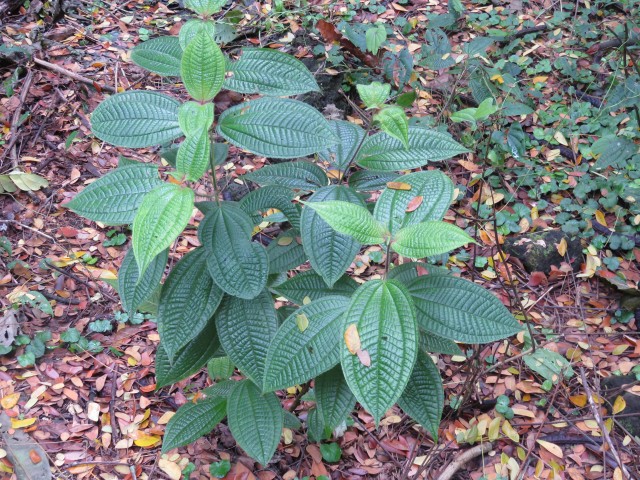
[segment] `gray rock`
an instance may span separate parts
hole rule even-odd
[[[626,403],[626,407],[621,413],[625,415],[616,419],[628,432],[636,437],[640,438],[640,396],[625,390],[625,385],[635,384],[637,379],[635,375],[626,375],[622,376],[611,376],[601,380],[601,384],[606,401],[606,407],[610,413],[611,407],[618,396],[622,396]]]
[[[548,230],[546,231],[524,234],[506,238],[503,247],[504,251],[514,257],[518,258],[529,272],[540,271],[538,272],[550,273],[552,264],[559,268],[562,262],[569,262],[575,271],[578,269],[582,261],[582,248],[579,238],[575,237],[570,237],[565,233],[560,230]],[[567,251],[564,257],[559,254],[557,246],[563,239],[567,241]]]

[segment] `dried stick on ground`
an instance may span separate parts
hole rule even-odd
[[[81,75],[77,74],[66,69],[58,65],[34,57],[33,59],[34,63],[38,64],[51,70],[66,76],[75,80],[101,89],[112,93],[116,93],[118,91],[114,87],[107,85],[101,85],[91,79]]]
[[[13,114],[10,130],[10,139],[3,155],[3,160],[9,153],[11,160],[13,169],[18,168],[18,157],[16,149],[16,145],[18,137],[18,129],[22,111],[22,108],[25,102],[33,80],[33,71],[29,70],[24,80],[19,98],[19,102]]]
[[[449,464],[446,468],[439,476],[436,480],[450,480],[456,473],[460,469],[477,456],[486,454],[493,449],[493,442],[480,444],[464,452],[455,460]]]

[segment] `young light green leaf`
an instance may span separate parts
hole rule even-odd
[[[224,7],[228,0],[185,0],[185,7],[203,16],[207,17],[212,15],[220,11]]]
[[[374,117],[374,122],[378,124],[383,131],[401,141],[407,150],[409,148],[408,137],[408,131],[409,127],[408,118],[403,109],[398,106],[387,106],[380,110]]]
[[[268,273],[268,258],[265,248],[260,244],[251,241],[251,233],[253,226],[251,219],[235,202],[224,202],[219,205],[210,203],[204,219],[201,223],[198,233],[199,237],[207,252],[207,263],[210,275],[224,292],[246,299],[254,298],[261,293],[266,284]]]
[[[259,93],[264,95],[283,96],[297,95],[313,91],[320,91],[319,87],[314,77],[305,65],[293,56],[268,48],[243,48],[238,60],[230,63],[229,70],[231,74],[225,81],[225,88],[234,91],[247,94]]]
[[[140,164],[117,168],[92,183],[79,193],[65,206],[86,218],[109,225],[129,224],[133,222],[137,211],[145,195],[156,187],[163,184],[158,175],[158,167],[153,164]]]
[[[178,38],[170,36],[162,36],[146,41],[134,47],[131,53],[131,60],[139,66],[162,76],[180,76],[180,68],[182,56],[182,50]]]
[[[395,235],[394,240],[391,245],[393,250],[404,256],[412,258],[423,258],[448,252],[469,243],[476,243],[466,232],[456,226],[442,221],[435,220],[431,220],[426,222],[410,225],[400,229]]]
[[[199,180],[209,168],[211,151],[211,143],[208,130],[202,129],[197,132],[187,136],[180,146],[177,154],[176,167],[178,172],[186,176],[186,180],[195,182]]]
[[[283,187],[306,190],[315,190],[329,183],[327,176],[321,168],[311,162],[301,161],[292,161],[263,166],[259,169],[244,176],[245,178],[261,185],[275,185]]]
[[[367,85],[356,84],[356,88],[360,97],[367,108],[381,108],[389,97],[391,89],[391,85],[386,83],[377,82],[373,82]]]
[[[278,399],[274,393],[268,393],[263,395],[258,387],[250,381],[245,380],[237,383],[231,392],[227,404],[227,412],[229,428],[239,446],[244,449],[247,454],[263,465],[267,464],[273,455],[279,443],[284,420],[283,410]]]
[[[339,120],[329,121],[330,127],[339,140],[337,144],[318,152],[320,158],[330,163],[340,170],[346,169],[353,159],[366,134],[363,128],[348,121]]]
[[[444,396],[441,376],[436,366],[428,355],[419,351],[414,368],[408,383],[402,395],[398,400],[398,405],[410,416],[427,430],[436,441],[438,437],[438,430],[444,405]]]
[[[488,291],[473,283],[450,275],[430,275],[419,277],[409,283],[408,288],[416,305],[418,324],[427,331],[451,340],[469,343],[487,343],[505,338],[522,330],[521,326],[499,300]]]
[[[233,144],[256,154],[276,158],[296,158],[315,153],[330,146],[335,145],[338,141],[322,114],[309,105],[296,100],[277,98],[263,98],[240,104],[226,110],[220,117],[217,132]]]
[[[271,391],[286,388],[303,383],[336,365],[339,361],[340,344],[342,329],[342,315],[350,302],[347,298],[340,296],[332,296],[319,299],[303,306],[286,319],[278,330],[269,348],[265,364],[263,391]],[[298,320],[299,316],[304,316],[307,320],[304,330],[300,328]]]
[[[182,56],[181,67],[181,76],[185,87],[193,99],[200,101],[209,101],[221,90],[225,75],[225,58],[220,49],[211,36],[204,31],[200,31],[187,45]]]
[[[367,208],[350,202],[335,200],[320,202],[302,202],[306,207],[313,210],[334,229],[339,232],[351,236],[361,243],[367,245],[373,245],[383,243],[388,233],[380,223],[375,220]]]
[[[183,188],[173,184],[162,184],[152,190],[144,197],[133,222],[132,235],[133,248],[140,274],[143,275],[151,261],[161,252],[170,246],[173,242],[182,232],[187,225],[191,216],[194,204],[194,191],[188,188]]]
[[[397,401],[408,382],[416,360],[418,341],[418,331],[413,303],[406,287],[395,280],[371,280],[361,286],[352,298],[348,309],[344,316],[344,332],[355,327],[360,339],[360,352],[366,352],[370,360],[370,366],[365,365],[361,360],[362,356],[351,352],[348,342],[342,341],[341,354],[342,369],[349,387],[363,407],[373,415],[376,424],[388,409]]]
[[[356,399],[346,382],[343,375],[341,366],[339,365],[320,375],[315,379],[314,388],[318,412],[323,419],[326,426],[332,430],[339,426],[346,418],[355,406]]]
[[[196,19],[189,19],[180,29],[178,39],[183,51],[195,36],[202,31],[203,31],[215,40],[216,26],[215,22],[211,20],[205,20],[194,18]]]
[[[381,171],[394,171],[410,169],[421,167],[430,162],[444,160],[468,151],[461,145],[452,139],[450,135],[434,130],[418,127],[409,127],[408,139],[409,149],[405,147],[401,141],[383,132],[368,137],[363,144],[356,158],[357,163],[366,168]]]
[[[147,300],[159,286],[168,258],[168,250],[165,250],[156,256],[143,276],[140,277],[136,261],[134,257],[133,249],[129,249],[123,260],[118,273],[118,291],[120,296],[123,309],[133,315],[137,308]]]
[[[227,404],[226,398],[218,396],[201,399],[195,402],[188,402],[180,407],[168,422],[163,439],[162,446],[163,452],[189,444],[210,432],[226,416]]]
[[[285,297],[292,302],[302,306],[306,297],[312,301],[328,296],[340,295],[349,298],[358,289],[358,284],[351,277],[343,275],[334,282],[332,288],[328,287],[323,278],[312,270],[300,272],[272,289],[276,293]]]
[[[379,49],[385,41],[387,37],[387,33],[384,25],[381,23],[374,26],[369,27],[365,33],[366,47],[373,55],[377,55]]]
[[[352,237],[338,232],[327,223],[320,215],[310,208],[304,208],[301,217],[301,232],[304,249],[314,270],[320,274],[329,288],[343,275],[354,259],[361,247],[360,243]],[[311,202],[320,202],[330,200],[342,200],[364,207],[364,202],[357,193],[350,189],[339,185],[331,185],[318,190],[306,201]]]
[[[492,114],[496,112],[498,108],[494,101],[493,97],[489,97],[482,101],[478,107],[464,109],[454,113],[450,117],[453,122],[461,122],[465,121],[471,123],[473,129],[475,130],[477,121],[481,121],[487,119]]]
[[[198,133],[203,130],[207,130],[212,126],[214,119],[214,107],[213,103],[209,102],[202,104],[197,102],[189,101],[181,105],[178,112],[178,120],[182,131],[187,137]]]
[[[176,354],[195,337],[202,331],[220,303],[223,295],[208,273],[206,262],[207,253],[204,248],[200,247],[188,253],[175,265],[164,284],[160,296],[157,323],[161,341],[168,356],[172,363]]]
[[[410,190],[385,188],[378,199],[374,211],[374,218],[382,224],[393,234],[401,228],[428,220],[442,220],[453,199],[454,186],[451,180],[443,173],[437,170],[410,173],[401,177],[401,182],[410,185]],[[421,199],[419,206],[411,211],[407,211],[411,203],[416,198]]]
[[[226,296],[215,315],[219,337],[225,352],[237,367],[258,386],[262,387],[265,368],[265,361],[270,344],[276,333],[278,326],[277,317],[272,299],[268,292],[263,291],[259,296],[251,300],[246,300],[236,297]]]

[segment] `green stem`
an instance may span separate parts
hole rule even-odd
[[[389,239],[386,244],[386,248],[385,267],[384,277],[386,280],[389,271],[390,265],[391,254],[390,249],[391,240]]]
[[[216,171],[213,157],[215,148],[211,148],[209,159],[211,169],[211,173],[212,183],[214,193],[213,196],[215,199],[216,203],[220,203],[219,193],[216,176]]]

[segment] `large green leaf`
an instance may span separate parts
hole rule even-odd
[[[138,266],[140,274],[143,275],[151,261],[161,252],[170,246],[173,242],[182,232],[187,225],[192,213],[195,195],[193,190],[172,184],[162,184],[152,190],[144,197],[133,222],[132,233],[132,240],[134,253]]]
[[[156,389],[175,383],[195,373],[206,364],[209,359],[213,357],[216,352],[220,347],[220,343],[216,331],[216,325],[213,317],[201,332],[175,355],[173,362],[171,362],[161,342],[157,347],[155,366],[156,368]]]
[[[393,171],[411,169],[421,167],[430,162],[444,160],[468,151],[461,145],[452,139],[450,135],[434,130],[418,127],[410,127],[408,134],[408,148],[399,140],[383,132],[371,136],[366,139],[359,152],[356,160],[358,164],[364,167],[380,171]]]
[[[336,200],[330,200],[321,202],[304,202],[307,207],[312,209],[326,222],[334,229],[340,233],[351,236],[360,243],[367,245],[372,245],[384,243],[387,232],[381,224],[374,219],[372,215],[366,207],[346,201]]]
[[[225,81],[225,88],[234,91],[248,94],[257,93],[265,95],[282,96],[298,95],[312,91],[321,91],[314,77],[304,64],[291,55],[267,48],[243,48],[238,60],[230,63],[229,70],[231,74]]]
[[[359,126],[347,121],[339,120],[328,121],[331,128],[339,141],[336,145],[327,148],[318,152],[320,158],[332,164],[340,170],[345,170],[353,159],[365,136],[366,132]]]
[[[362,285],[352,298],[348,309],[344,316],[345,341],[341,342],[341,362],[345,378],[352,392],[365,409],[372,414],[376,423],[393,404],[397,401],[408,382],[415,362],[418,348],[418,332],[414,306],[406,287],[395,280],[372,280]],[[353,334],[354,324],[360,341],[360,351],[351,353],[350,348],[354,350]],[[362,361],[368,357],[370,362],[369,367]],[[346,339],[350,341],[348,346]]]
[[[221,90],[225,75],[225,58],[218,46],[208,33],[202,30],[186,45],[181,62],[181,75],[185,88],[193,99],[204,102],[212,99]]]
[[[240,207],[236,202],[224,202],[219,205],[212,203],[208,204],[208,211],[200,226],[198,234],[207,252],[207,264],[212,277],[222,290],[231,295],[246,299],[254,298],[263,290],[266,284],[268,273],[268,258],[265,248],[261,245],[250,241],[253,225],[251,219]]]
[[[419,351],[414,368],[408,383],[398,401],[398,405],[410,416],[428,431],[435,440],[438,436],[438,430],[444,405],[444,396],[441,376],[436,366],[427,354]]]
[[[362,245],[352,237],[336,231],[311,208],[304,208],[301,217],[300,228],[305,251],[314,270],[320,274],[326,283],[330,287],[340,278],[351,264]],[[363,206],[365,202],[352,190],[344,186],[332,185],[318,189],[306,202],[319,202],[331,200],[344,200]]]
[[[243,448],[247,454],[265,466],[273,455],[278,445],[282,431],[284,419],[283,411],[279,401],[274,393],[268,393],[263,395],[258,387],[250,381],[245,380],[238,383],[232,390],[227,403],[227,412],[229,428],[239,446]]]
[[[288,230],[280,233],[268,246],[267,251],[269,262],[269,270],[270,274],[285,272],[297,267],[307,261],[307,256],[302,245],[299,240],[299,233],[294,230]]]
[[[341,366],[337,366],[315,378],[314,389],[318,412],[322,416],[325,425],[332,430],[339,426],[346,418],[353,409],[356,403],[356,399],[346,382],[343,375]]]
[[[368,192],[380,190],[386,188],[387,183],[397,180],[399,176],[396,172],[382,172],[365,169],[357,171],[350,175],[348,181],[350,187],[358,191]]]
[[[303,161],[292,161],[265,166],[255,171],[245,175],[245,178],[261,185],[271,185],[306,190],[315,190],[328,184],[328,178],[321,168],[309,162]]]
[[[180,146],[178,152],[176,165],[178,172],[185,174],[187,181],[198,181],[206,171],[210,165],[211,143],[208,130],[203,128],[195,134],[187,136]]]
[[[173,98],[160,93],[148,91],[130,91],[116,94],[103,101],[94,111],[91,117],[93,133],[100,139],[117,146],[135,148],[145,147],[167,143],[182,135],[178,120],[178,109],[181,103]]]
[[[342,327],[342,315],[350,302],[347,298],[340,296],[332,296],[319,299],[301,307],[285,320],[278,330],[270,345],[265,364],[263,391],[271,391],[301,384],[331,368],[339,362]]]
[[[240,207],[248,214],[253,214],[257,212],[263,212],[273,208],[280,210],[287,218],[294,228],[299,228],[300,222],[300,208],[292,202],[296,194],[289,188],[277,185],[267,185],[249,192],[240,202]],[[260,223],[262,217],[258,216],[254,220],[255,223]]]
[[[396,105],[391,106],[387,106],[380,110],[374,117],[374,123],[380,126],[381,129],[389,135],[401,141],[405,148],[409,149],[408,137],[409,125],[407,116],[403,108]]]
[[[351,277],[344,275],[340,277],[334,282],[332,287],[328,287],[322,277],[310,269],[309,271],[301,272],[290,278],[272,289],[276,293],[299,305],[303,305],[305,298],[313,301],[328,296],[339,295],[349,298],[358,289],[358,284]]]
[[[434,220],[428,220],[428,221],[411,225],[400,229],[396,234],[391,245],[393,249],[401,255],[412,258],[423,258],[448,252],[469,243],[476,243],[466,232],[456,226],[442,221]]]
[[[391,89],[391,85],[387,83],[373,82],[371,84],[365,85],[360,84],[355,86],[360,97],[367,108],[379,108],[383,106],[389,96]]]
[[[263,98],[243,103],[228,109],[219,117],[218,133],[235,145],[259,155],[278,158],[296,158],[312,154],[337,143],[337,139],[323,116],[311,106],[296,100],[276,98]]]
[[[226,416],[227,404],[226,398],[219,396],[212,396],[182,405],[170,419],[165,430],[162,445],[163,452],[191,443],[210,432]]]
[[[169,36],[163,36],[146,41],[136,46],[131,52],[131,59],[139,66],[162,76],[180,76],[180,67],[183,52],[177,37]]]
[[[417,172],[402,176],[399,181],[410,186],[410,190],[386,188],[377,200],[373,217],[381,223],[393,234],[400,228],[427,220],[442,220],[452,200],[454,188],[452,181],[439,170]],[[421,203],[409,213],[407,209],[412,201]]]
[[[242,372],[256,384],[261,387],[264,377],[265,361],[270,344],[276,333],[278,326],[277,317],[271,295],[264,290],[259,296],[251,300],[247,300],[235,297],[226,296],[215,315],[219,337],[225,352]]]
[[[172,362],[177,352],[201,332],[206,325],[220,303],[223,295],[221,291],[209,275],[206,263],[207,252],[201,247],[188,253],[174,266],[163,286],[160,298],[157,321],[159,333],[164,349]]]
[[[419,325],[427,331],[448,339],[468,343],[487,343],[513,335],[522,330],[521,326],[499,300],[492,294],[476,284],[453,276],[437,275],[424,275],[409,283],[408,287],[415,303]]]
[[[91,220],[111,225],[129,224],[133,222],[137,211],[145,195],[153,189],[163,183],[158,177],[158,167],[150,164],[138,164],[115,169],[92,183],[79,193],[64,206]]]
[[[123,309],[132,315],[137,309],[141,305],[151,296],[158,287],[162,278],[168,257],[168,250],[165,250],[156,256],[143,276],[140,278],[136,261],[134,256],[133,249],[129,249],[123,260],[118,273],[118,291],[120,296]]]

